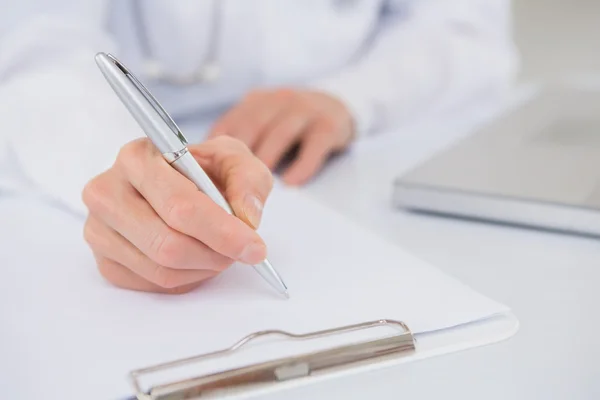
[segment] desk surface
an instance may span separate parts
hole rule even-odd
[[[600,399],[600,342],[597,338],[600,324],[600,240],[457,220],[407,214],[391,208],[392,181],[396,175],[465,132],[463,126],[448,124],[442,129],[423,129],[395,135],[392,146],[389,138],[377,139],[334,161],[307,189],[314,197],[465,282],[485,294],[510,306],[520,320],[521,328],[515,337],[503,343],[352,378],[329,382],[286,394],[286,399],[324,398],[364,399],[370,396],[379,399],[435,399],[446,398],[502,400],[511,399]]]
[[[361,375],[328,381],[287,392],[264,396],[262,400],[338,399],[353,400],[372,398],[380,400],[416,399],[519,400],[600,399],[600,342],[597,338],[600,323],[600,240],[456,220],[413,215],[391,208],[392,181],[397,175],[468,131],[464,127],[472,125],[459,117],[463,124],[443,122],[445,126],[416,128],[370,140],[347,154],[333,161],[319,177],[306,188],[312,196],[409,251],[426,260],[481,292],[512,307],[522,326],[516,336],[502,343]]]

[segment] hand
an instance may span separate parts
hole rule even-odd
[[[85,224],[84,235],[94,254],[100,273],[112,284],[126,289],[167,293],[182,293],[190,291],[225,269],[235,261],[254,265],[266,258],[266,246],[255,231],[261,218],[261,210],[272,188],[272,177],[270,172],[249,150],[243,143],[231,138],[224,137],[210,140],[200,145],[188,147],[191,153],[221,189],[238,217],[231,216],[218,206],[164,160],[148,139],[133,140],[122,148],[113,166],[90,181],[83,190],[83,200],[89,210],[89,215]]]
[[[300,145],[298,154],[283,175],[283,180],[289,184],[296,185],[303,184],[317,173],[329,155],[334,152],[342,150],[350,143],[353,137],[353,122],[350,113],[339,100],[324,93],[308,91],[280,89],[272,91],[255,91],[250,93],[236,106],[224,115],[215,125],[211,131],[209,138],[226,135],[240,139],[271,169],[276,168],[285,154],[296,144]]]

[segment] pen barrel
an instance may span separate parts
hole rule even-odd
[[[216,203],[230,214],[235,215],[228,202],[206,173],[197,162],[189,151],[185,151],[177,160],[171,163],[173,167],[196,185],[196,186]],[[254,266],[254,269],[274,288],[280,293],[288,297],[287,287],[277,272],[273,267],[268,260],[264,261]]]
[[[233,210],[225,198],[210,178],[197,162],[188,150],[184,154],[171,164],[176,170],[182,174],[192,182],[204,193],[227,212],[233,215]]]

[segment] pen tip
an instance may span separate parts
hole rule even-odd
[[[290,295],[288,290],[285,290],[283,293],[286,299],[290,299]]]

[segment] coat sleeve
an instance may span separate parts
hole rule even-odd
[[[10,164],[11,190],[17,186],[36,193],[79,214],[86,212],[80,193],[88,180],[112,165],[121,146],[141,133],[104,80],[95,64],[94,55],[99,51],[117,51],[116,47],[104,28],[108,2],[97,0],[58,0],[50,2],[22,0],[17,7],[1,17],[0,44],[0,159],[0,169],[4,169],[4,179],[0,179],[0,185],[10,181],[6,166]]]
[[[423,114],[446,110],[472,100],[477,96],[495,93],[504,89],[514,76],[518,65],[516,51],[512,41],[510,0],[388,0],[383,7],[373,37],[359,57],[338,73],[315,82],[310,82],[310,86],[334,95],[343,100],[354,115],[358,137],[379,131],[389,130],[405,121]]]

